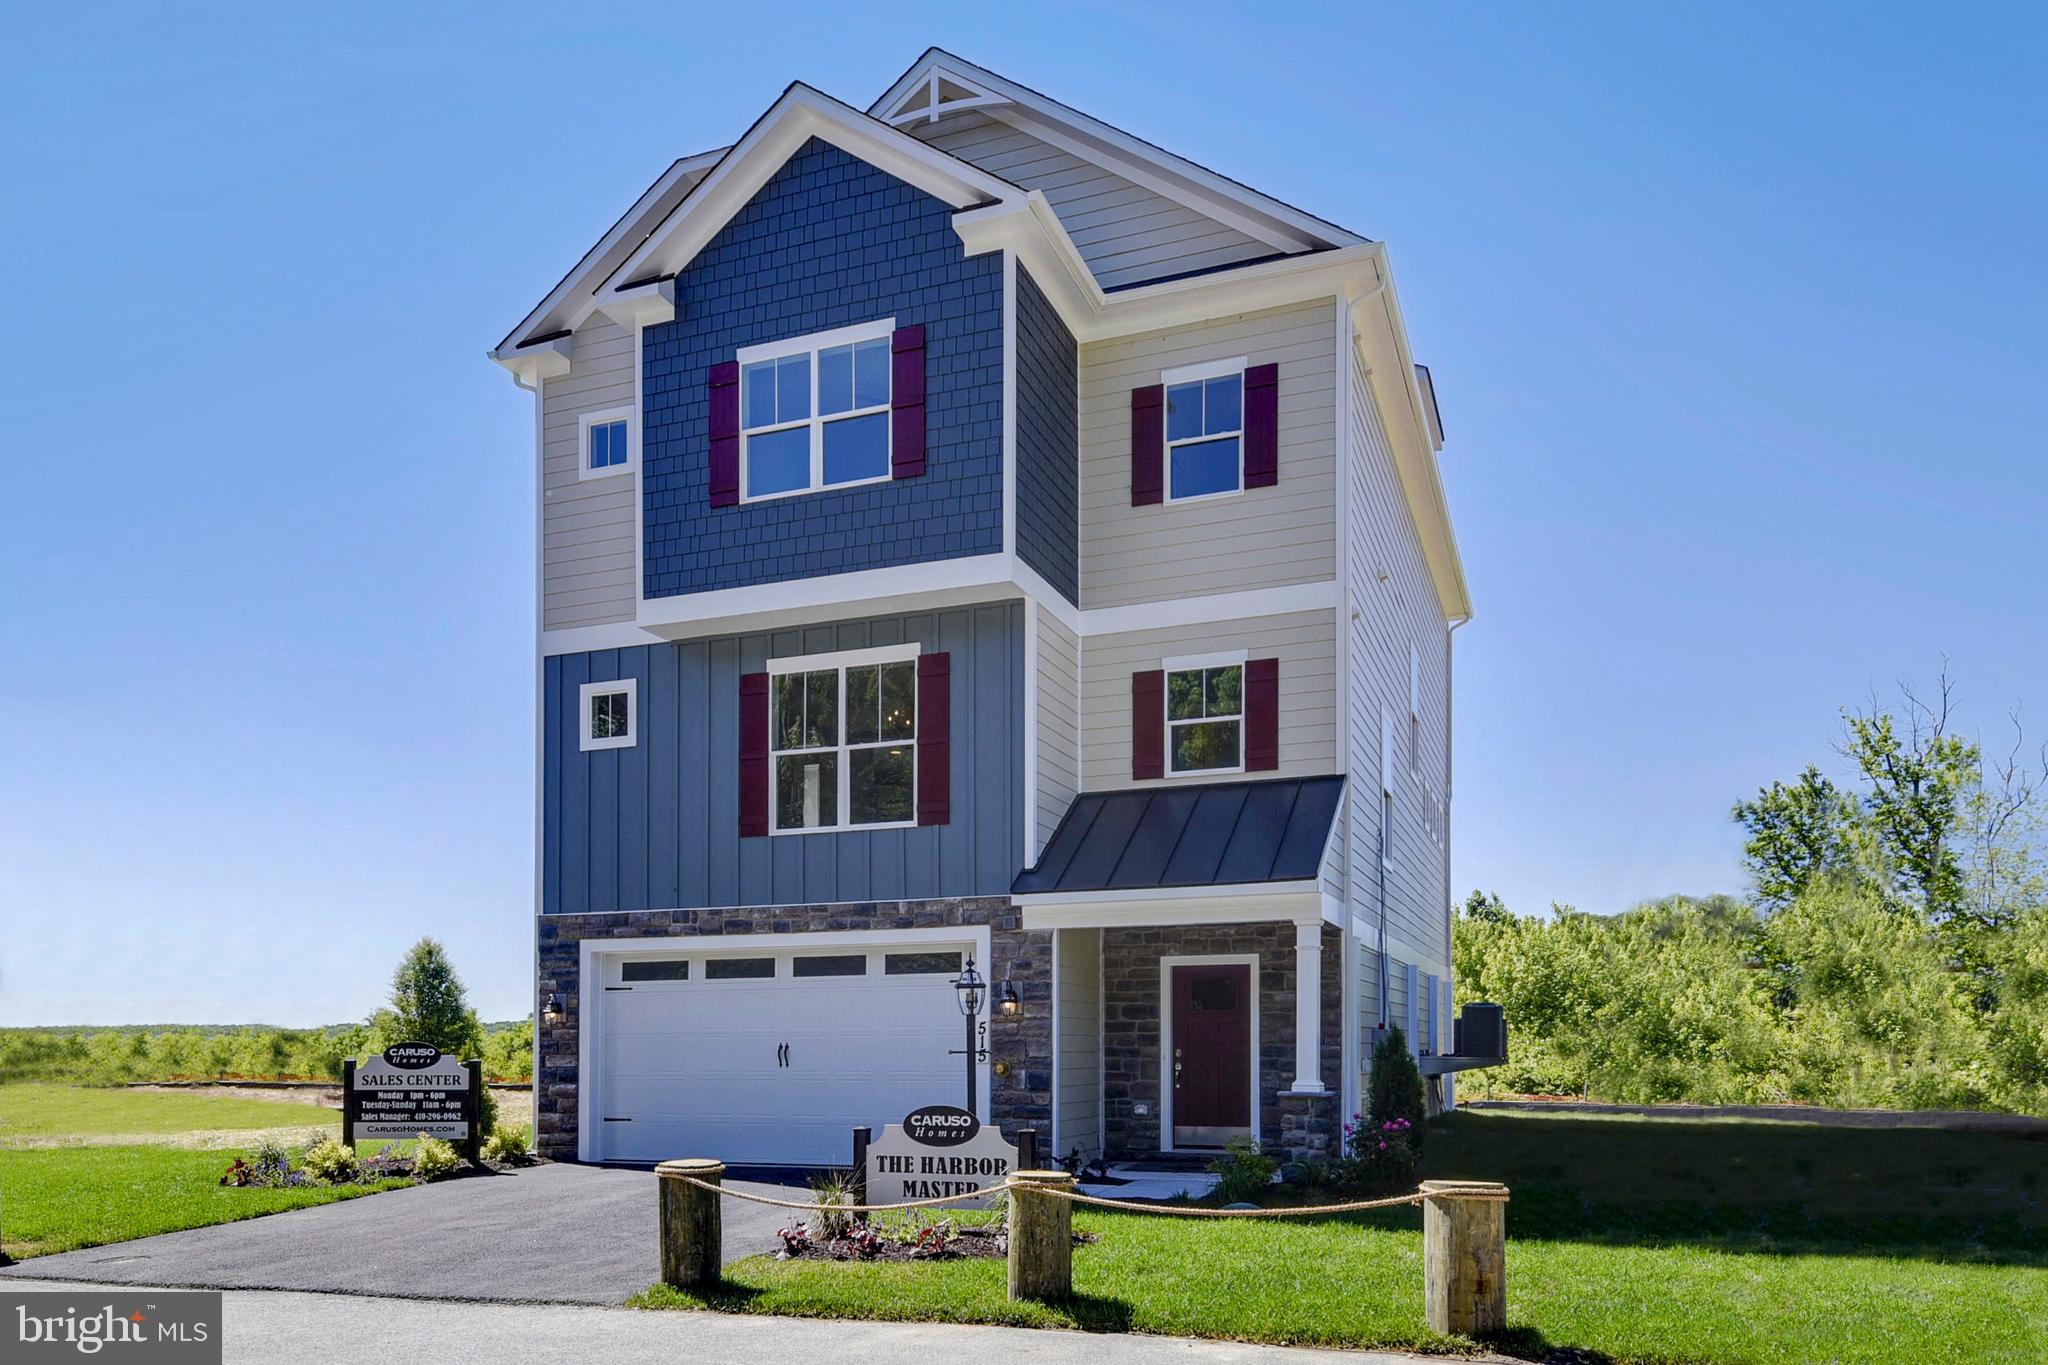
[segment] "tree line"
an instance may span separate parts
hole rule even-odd
[[[1503,1003],[1513,1032],[1509,1065],[1463,1078],[1463,1093],[1513,1091],[1631,1102],[1800,1103],[1850,1107],[1989,1108],[2048,1115],[2048,878],[2041,858],[2045,750],[2031,758],[2015,714],[2010,742],[1988,760],[1979,742],[1957,732],[1954,685],[1945,675],[1929,696],[1903,688],[1898,702],[1845,711],[1838,752],[1847,774],[1839,782],[1814,765],[1733,805],[1754,892],[1748,898],[1671,896],[1610,917],[1556,905],[1543,917],[1514,915],[1496,896],[1473,892],[1454,920],[1454,965],[1460,997]]]

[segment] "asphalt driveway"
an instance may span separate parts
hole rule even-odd
[[[200,1288],[300,1290],[497,1302],[616,1304],[657,1280],[656,1177],[648,1171],[547,1164],[496,1175],[464,1178],[273,1215],[37,1258],[0,1271],[0,1277]],[[728,1262],[771,1249],[790,1212],[733,1200],[723,1201],[724,1253]],[[801,1199],[788,1187],[728,1181],[732,1188]]]

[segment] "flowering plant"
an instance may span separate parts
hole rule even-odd
[[[1360,1114],[1343,1126],[1347,1149],[1346,1182],[1374,1191],[1404,1187],[1414,1180],[1421,1160],[1415,1127],[1408,1118],[1397,1118],[1374,1122]]]

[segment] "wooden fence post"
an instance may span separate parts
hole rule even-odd
[[[726,1168],[722,1162],[709,1159],[684,1159],[662,1162],[656,1168],[659,1191],[658,1199],[661,1276],[663,1283],[679,1289],[703,1288],[720,1281],[722,1270],[721,1196],[713,1189],[706,1189],[679,1177],[687,1176],[715,1187],[720,1185]]]
[[[1424,1258],[1426,1318],[1436,1332],[1474,1337],[1502,1330],[1506,1324],[1505,1291],[1505,1209],[1508,1187],[1493,1182],[1424,1181],[1419,1188],[1424,1195]]]
[[[1068,1190],[1077,1182],[1072,1174],[1054,1170],[1019,1170],[1013,1174],[1010,1194],[1007,1265],[1008,1297],[1012,1300],[1058,1300],[1072,1295],[1072,1259],[1071,1204],[1068,1200],[1030,1192],[1032,1186]]]
[[[354,1117],[357,1107],[354,1080],[357,1063],[353,1057],[344,1059],[342,1076],[343,1102],[342,1144],[352,1150],[355,1146]]]
[[[853,1129],[852,1156],[853,1160],[851,1185],[854,1197],[851,1202],[864,1205],[867,1201],[867,1180],[866,1173],[868,1149],[872,1141],[872,1129],[866,1126],[858,1126]]]

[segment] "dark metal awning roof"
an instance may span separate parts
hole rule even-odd
[[[1308,880],[1317,877],[1345,781],[1342,774],[1083,793],[1069,806],[1037,864],[1014,879],[1013,894],[1051,894],[1086,891],[1215,886]]]

